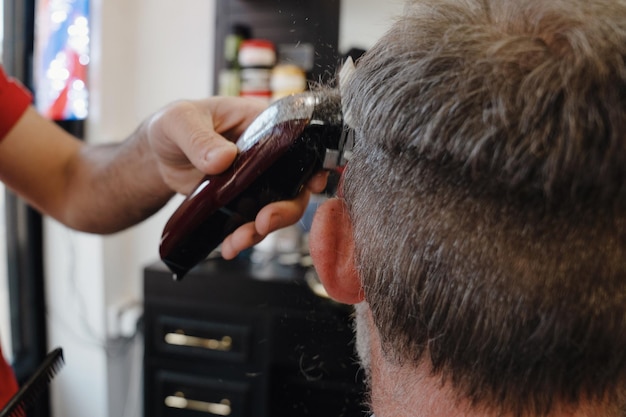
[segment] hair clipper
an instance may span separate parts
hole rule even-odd
[[[164,229],[160,244],[160,257],[174,274],[174,279],[181,279],[192,268],[203,260],[230,234],[243,224],[253,221],[261,208],[272,202],[295,198],[307,181],[319,170],[332,170],[344,166],[351,152],[354,142],[352,131],[344,127],[339,93],[333,89],[292,95],[275,102],[256,118],[236,142],[239,152],[232,165],[224,172],[218,175],[207,175],[183,202],[168,221]]]

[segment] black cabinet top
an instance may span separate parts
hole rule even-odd
[[[193,269],[180,281],[174,281],[171,271],[161,262],[154,263],[144,269],[144,295],[146,303],[158,299],[162,301],[174,300],[178,303],[219,305],[226,304],[232,306],[260,306],[316,310],[325,309],[346,311],[349,307],[337,303],[315,292],[315,285],[320,283],[315,279],[313,270],[305,267],[281,265],[276,262],[255,263],[246,258],[238,258],[228,261],[221,258],[207,259]]]

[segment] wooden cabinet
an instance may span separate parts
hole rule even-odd
[[[170,273],[160,262],[146,268],[144,278],[145,306],[144,405],[145,417],[212,416],[296,417],[307,416],[363,416],[363,374],[356,364],[350,308],[314,294],[307,283],[305,269],[274,264],[258,265],[244,259],[231,261],[213,258],[193,270],[180,282],[173,281]]]

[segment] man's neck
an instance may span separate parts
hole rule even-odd
[[[470,406],[469,400],[460,397],[455,393],[450,384],[443,384],[440,378],[432,375],[428,366],[423,364],[417,367],[402,366],[391,363],[383,358],[377,330],[373,326],[371,314],[367,314],[367,323],[369,327],[370,363],[369,374],[370,382],[371,408],[376,417],[511,417],[507,415],[503,415],[496,411],[488,411],[484,408]],[[615,414],[607,412],[606,404],[593,404],[583,401],[574,409],[568,407],[567,409],[556,407],[548,417],[607,417]]]
[[[402,417],[488,417],[485,413],[472,410],[472,408],[455,398],[446,386],[442,386],[440,381],[423,370],[424,366],[414,369],[403,369],[382,360],[373,353],[372,358],[376,364],[371,371],[371,406],[377,417],[385,417],[389,416]]]

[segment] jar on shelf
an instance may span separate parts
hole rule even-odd
[[[250,39],[242,42],[239,49],[238,58],[240,69],[241,82],[240,85],[240,95],[244,97],[255,97],[270,100],[272,96],[271,85],[271,80],[272,70],[276,63],[276,52],[274,44],[270,41],[262,39]]]
[[[224,38],[224,52],[223,56],[224,62],[224,67],[220,69],[218,76],[218,94],[229,96],[240,96],[240,68],[238,60],[238,54],[241,43],[246,39],[250,38],[251,29],[247,26],[242,24],[236,24],[232,26],[230,33]]]
[[[273,68],[271,79],[272,100],[276,100],[289,95],[306,91],[307,85],[306,75],[303,69],[296,65],[290,64],[278,64]]]

